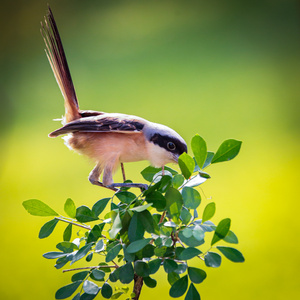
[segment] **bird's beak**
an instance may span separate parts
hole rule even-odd
[[[178,163],[178,161],[179,155],[177,154],[172,154],[172,157],[175,162]]]

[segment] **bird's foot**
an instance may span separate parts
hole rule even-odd
[[[108,188],[117,188],[117,187],[121,188],[125,187],[123,188],[140,188],[142,192],[143,191],[148,189],[148,185],[147,184],[133,183],[115,183],[105,186]]]

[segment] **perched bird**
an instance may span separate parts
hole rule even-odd
[[[146,185],[134,183],[113,183],[113,175],[121,163],[124,182],[125,180],[125,175],[123,163],[147,160],[154,166],[164,168],[165,164],[173,162],[178,162],[178,158],[183,152],[187,152],[187,146],[185,141],[177,132],[166,126],[148,121],[142,118],[131,115],[116,113],[108,113],[89,110],[80,110],[71,76],[63,47],[54,17],[49,6],[47,13],[41,26],[41,31],[46,47],[45,51],[58,84],[64,98],[65,114],[63,121],[64,126],[50,133],[48,137],[54,137],[67,134],[64,138],[66,144],[69,148],[87,156],[96,162],[96,165],[89,175],[89,180],[93,184],[109,188],[116,191],[118,187],[137,187],[143,189],[147,188]],[[103,172],[103,178],[101,183],[99,178]]]

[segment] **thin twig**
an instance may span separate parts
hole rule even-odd
[[[120,267],[113,261],[115,260],[112,260],[112,264],[113,262],[115,266],[113,267],[118,268]]]
[[[185,246],[179,238],[177,236],[177,241],[180,243],[183,248],[185,248]]]
[[[71,224],[85,229],[90,231],[91,230],[90,226],[83,225],[75,223],[72,221],[67,220],[60,217],[55,217],[55,219]]]
[[[165,217],[166,212],[165,210],[161,216],[160,220],[158,224],[161,224],[163,221]]]
[[[117,267],[112,265],[112,266],[101,265],[99,266],[83,267],[78,268],[68,269],[63,270],[63,273],[71,271],[83,270],[90,269],[108,268],[117,268]]]

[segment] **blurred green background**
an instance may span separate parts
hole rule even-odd
[[[299,198],[298,194],[299,154],[299,102],[300,50],[299,1],[279,0],[223,1],[48,1],[52,8],[61,34],[81,108],[132,114],[170,126],[182,135],[189,144],[193,135],[198,133],[207,141],[209,150],[215,151],[224,139],[233,138],[244,141],[240,155],[230,163],[218,164],[206,169],[213,177],[202,186],[206,196],[217,203],[217,213],[213,219],[216,223],[226,216],[232,218],[232,229],[239,237],[239,248],[247,258],[245,264],[234,264],[224,258],[219,269],[206,269],[208,278],[197,287],[203,300],[228,299],[300,299],[299,274]],[[55,250],[55,244],[60,240],[64,226],[58,226],[53,235],[43,241],[38,239],[39,227],[49,219],[30,216],[22,207],[22,201],[33,198],[40,199],[62,213],[66,198],[71,197],[77,205],[91,205],[99,199],[112,193],[89,184],[87,177],[94,164],[87,159],[68,150],[60,138],[50,139],[46,135],[61,125],[51,120],[63,115],[63,100],[43,50],[44,46],[39,31],[40,22],[46,11],[46,1],[1,1],[0,20],[1,32],[0,54],[1,144],[0,151],[1,245],[0,249],[2,276],[0,283],[0,299],[54,299],[55,290],[70,281],[70,274],[64,274],[53,267],[54,263],[41,257],[44,252]],[[142,290],[142,299],[168,299],[169,286],[164,274],[159,273],[157,288]],[[143,179],[137,172],[148,165],[145,161],[126,165],[128,176],[137,182]],[[193,263],[199,267],[204,265],[196,259]],[[201,211],[208,200],[203,197]],[[115,180],[122,179],[118,171]]]

